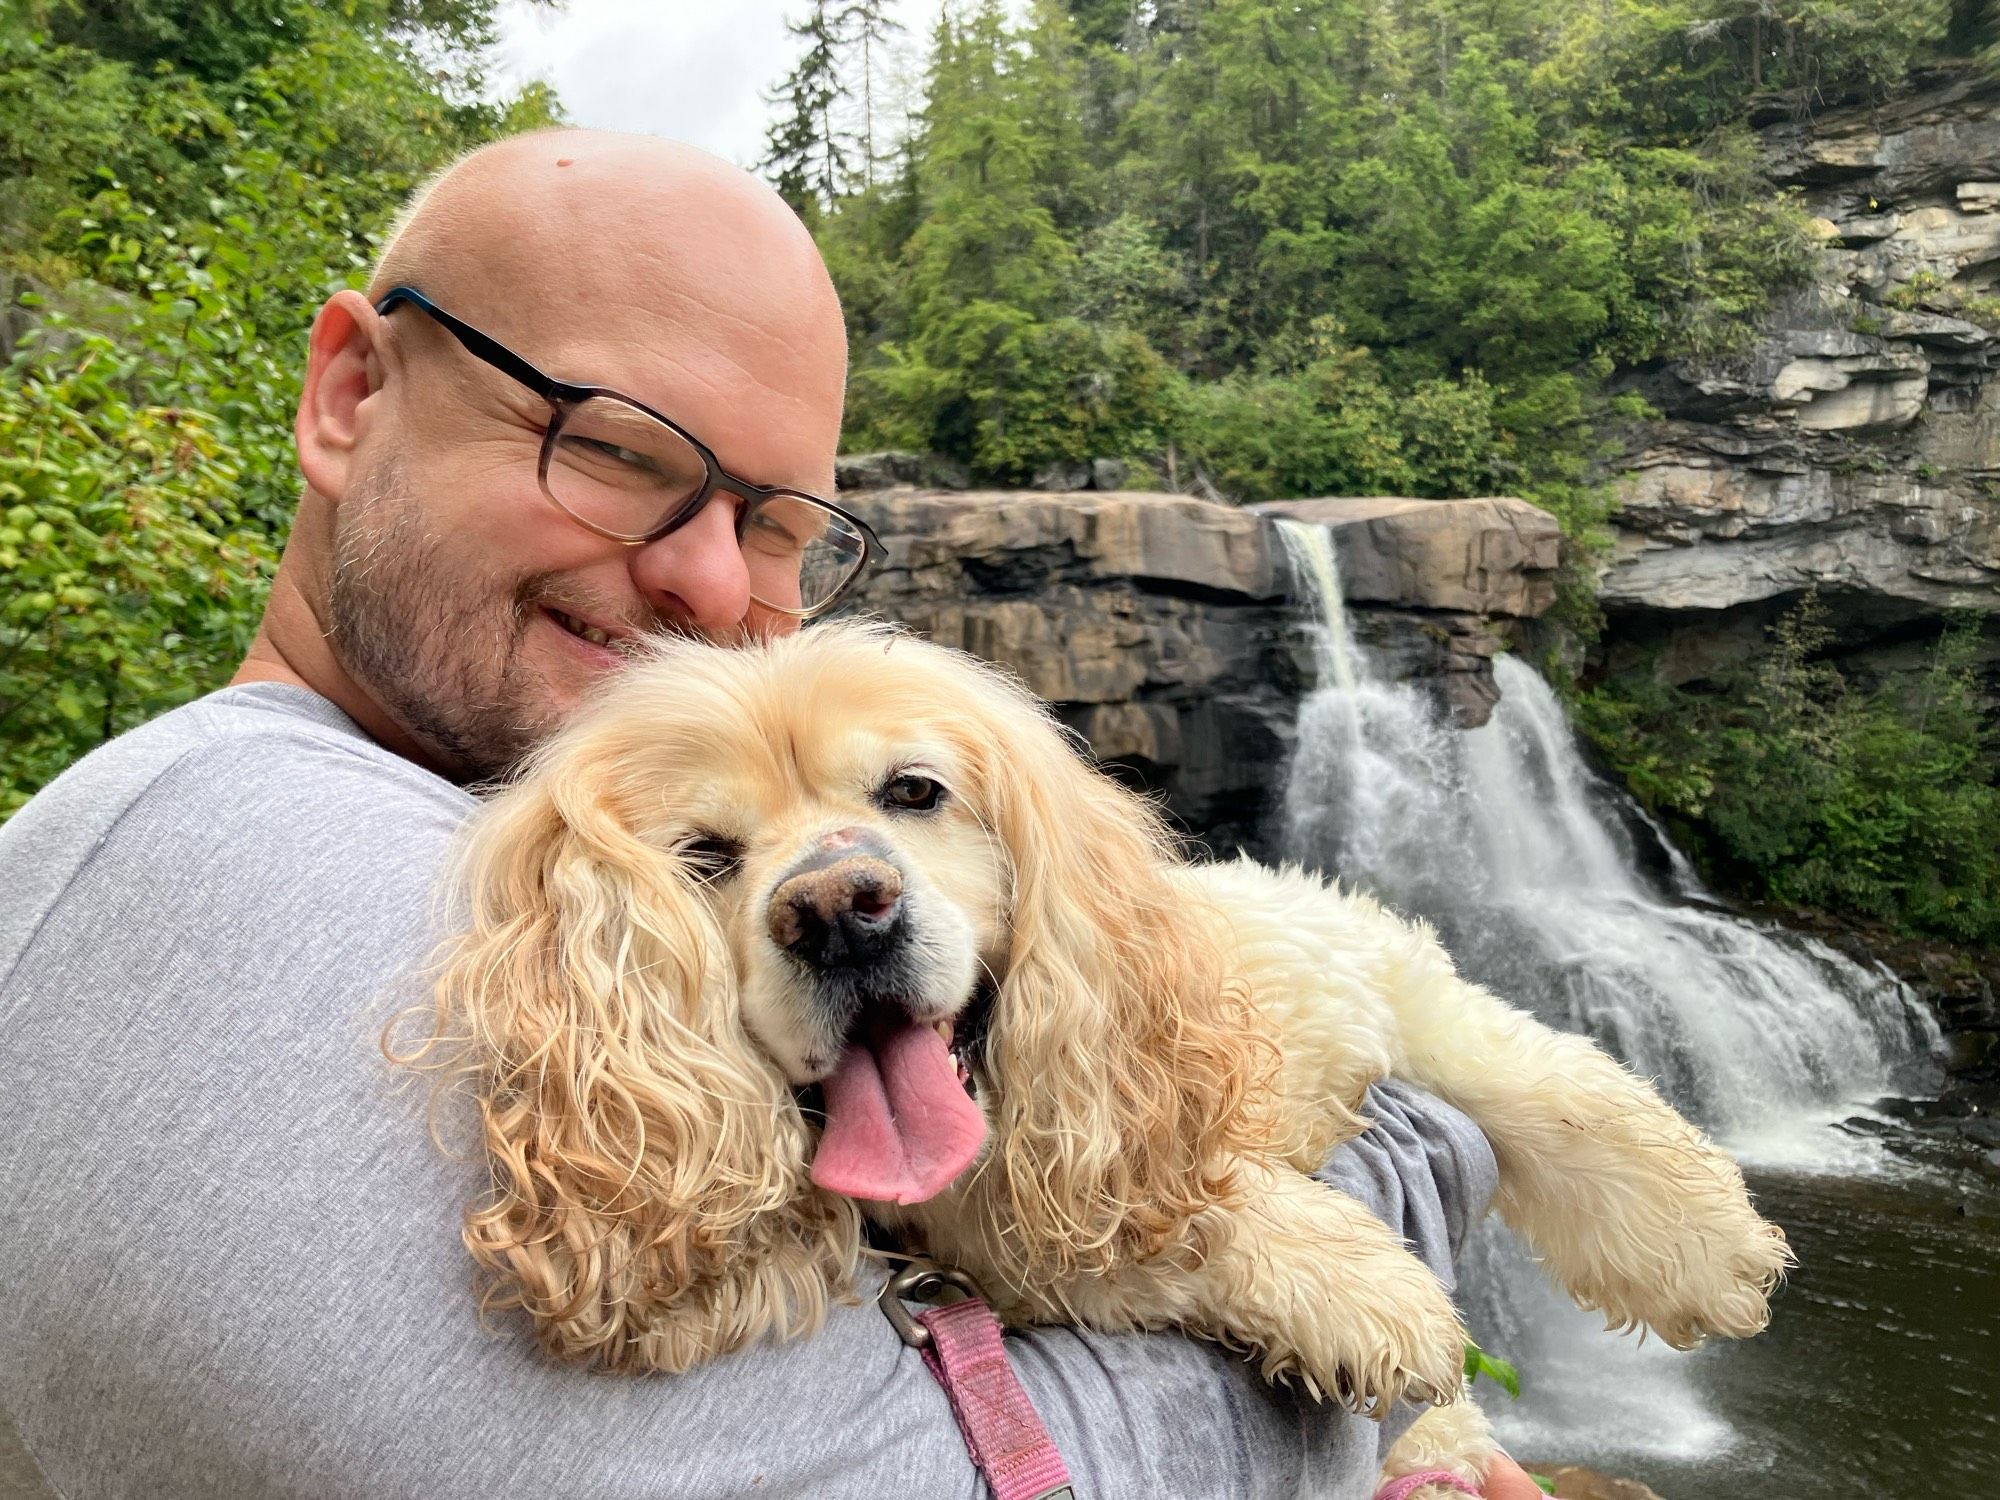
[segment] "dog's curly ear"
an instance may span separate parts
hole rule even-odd
[[[1229,982],[1213,913],[1196,911],[1188,884],[1176,880],[1172,838],[1150,805],[1081,759],[1063,732],[1028,695],[1002,691],[976,716],[984,816],[1004,846],[1011,870],[1011,936],[987,1045],[995,1078],[995,1150],[1013,1211],[1022,1222],[1021,1249],[1035,1271],[1057,1278],[1102,1272],[1180,1247],[1198,1210],[1234,1195],[1234,1161],[1269,1132],[1257,1101],[1267,1098],[1278,1055],[1243,986]]]
[[[486,1274],[482,1308],[523,1308],[550,1354],[617,1368],[682,1369],[768,1333],[786,1337],[811,1331],[852,1276],[860,1236],[854,1208],[809,1184],[809,1137],[781,1076],[740,1028],[726,949],[708,911],[671,856],[633,836],[614,811],[611,772],[577,753],[548,756],[477,818],[458,867],[461,932],[441,954],[435,1031],[423,1059],[471,1082],[493,1179],[492,1194],[466,1211],[465,1241]]]

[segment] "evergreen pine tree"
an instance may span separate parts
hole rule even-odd
[[[778,191],[799,213],[831,209],[850,185],[851,169],[842,133],[835,127],[835,110],[847,93],[839,74],[838,56],[843,40],[831,0],[813,0],[804,21],[787,21],[787,30],[806,41],[805,53],[768,100],[787,109],[767,132],[767,152],[760,166],[769,173]]]
[[[886,13],[887,0],[848,0],[835,19],[835,28],[846,46],[858,54],[860,124],[854,139],[861,152],[860,184],[865,187],[875,184],[888,144],[881,136],[882,106],[878,85],[886,58],[886,50],[892,37],[903,30],[902,24]]]

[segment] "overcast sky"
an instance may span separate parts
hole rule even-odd
[[[540,78],[553,86],[569,119],[580,125],[660,134],[700,145],[747,167],[764,155],[766,130],[774,111],[763,99],[795,64],[803,48],[785,29],[786,18],[805,15],[804,0],[569,0],[558,10],[518,0],[504,0],[498,14],[500,41],[490,65],[497,80],[519,84]],[[894,0],[890,8],[908,30],[903,43],[913,51],[935,24],[938,0]]]

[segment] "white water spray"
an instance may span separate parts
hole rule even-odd
[[[1285,854],[1434,922],[1463,972],[1558,1028],[1586,1033],[1659,1084],[1666,1096],[1746,1161],[1782,1170],[1866,1170],[1882,1161],[1876,1144],[1831,1128],[1881,1096],[1918,1087],[1923,1060],[1938,1049],[1936,1025],[1901,985],[1812,940],[1727,913],[1629,801],[1586,767],[1555,696],[1532,669],[1508,656],[1494,663],[1501,699],[1486,727],[1456,731],[1424,690],[1384,679],[1350,640],[1329,528],[1279,520],[1283,542],[1313,603],[1320,687],[1303,702],[1287,789]],[[1690,1455],[1726,1446],[1729,1429],[1705,1412],[1687,1377],[1688,1357],[1612,1337],[1563,1303],[1503,1233],[1485,1229],[1465,1261],[1468,1313],[1476,1335],[1530,1372],[1522,1402],[1495,1413],[1506,1441],[1524,1452]],[[1642,874],[1642,843],[1661,873]]]

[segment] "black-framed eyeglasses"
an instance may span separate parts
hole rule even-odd
[[[764,607],[807,620],[830,609],[883,550],[868,524],[833,503],[803,491],[755,484],[725,471],[710,449],[672,419],[633,398],[605,388],[557,380],[484,333],[438,307],[412,286],[396,286],[380,299],[375,310],[384,316],[407,302],[438,322],[471,354],[514,379],[548,403],[552,415],[539,453],[538,476],[546,497],[574,521],[604,538],[635,546],[663,537],[691,521],[719,490],[741,498],[734,526],[750,577],[751,596]]]

